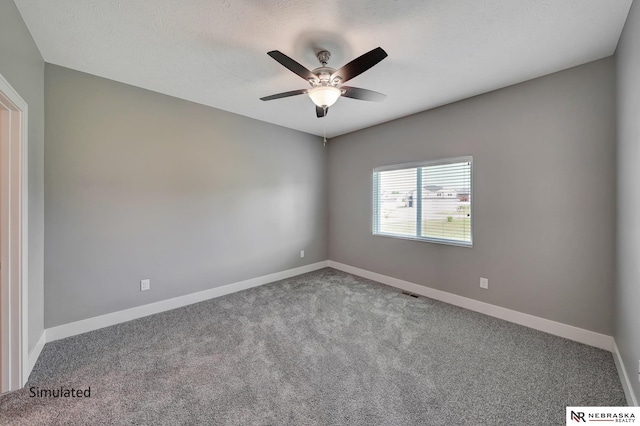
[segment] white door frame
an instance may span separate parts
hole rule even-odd
[[[1,265],[0,276],[0,350],[2,351],[0,359],[0,391],[4,392],[18,389],[25,385],[28,378],[28,324],[27,320],[28,234],[28,136],[28,105],[0,73],[0,111],[2,122],[0,130],[0,196],[2,200],[0,204]]]

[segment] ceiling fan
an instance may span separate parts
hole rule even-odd
[[[259,99],[266,101],[304,94],[308,95],[316,106],[316,114],[318,118],[325,117],[330,107],[342,96],[359,100],[379,102],[385,99],[386,95],[371,90],[341,85],[347,81],[371,68],[388,56],[382,48],[378,47],[353,60],[337,70],[327,66],[331,53],[325,50],[316,53],[321,66],[311,71],[278,50],[271,51],[267,54],[293,72],[304,79],[310,84],[311,88],[285,92],[264,97]]]

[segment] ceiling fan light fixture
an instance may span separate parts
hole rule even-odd
[[[309,96],[315,105],[323,108],[327,107],[331,107],[338,99],[341,95],[341,90],[335,87],[331,86],[319,86],[311,89],[307,92]]]

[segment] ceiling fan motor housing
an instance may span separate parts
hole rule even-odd
[[[323,86],[337,86],[341,81],[340,77],[331,78],[332,74],[337,70],[329,67],[324,66],[322,67],[318,67],[311,71],[318,79],[308,79],[312,87]]]
[[[341,79],[338,75],[332,79],[332,75],[335,73],[336,69],[326,66],[331,56],[329,51],[324,50],[317,53],[317,57],[322,66],[314,69],[311,71],[318,79],[308,79],[312,87],[329,86],[333,86],[335,87],[341,83]]]

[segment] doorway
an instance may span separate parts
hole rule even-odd
[[[18,389],[25,384],[27,372],[27,228],[27,121],[28,111],[27,104],[0,73],[0,393]]]

